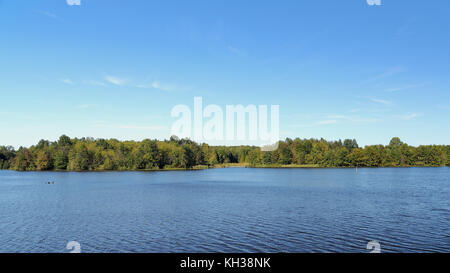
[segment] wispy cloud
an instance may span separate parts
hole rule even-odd
[[[333,124],[337,123],[337,120],[333,119],[334,120],[326,120],[320,121],[315,124],[319,125],[324,125]]]
[[[329,119],[344,120],[352,122],[363,123],[370,123],[379,121],[380,120],[376,118],[366,117],[362,117],[355,115],[329,115],[328,117]]]
[[[406,90],[416,88],[424,86],[426,84],[413,84],[409,85],[406,85],[394,88],[389,88],[384,91],[391,92],[403,91]]]
[[[363,117],[359,115],[332,114],[328,113],[318,113],[314,114],[299,114],[295,115],[297,120],[302,120],[306,122],[303,124],[292,124],[288,126],[295,128],[306,128],[326,125],[337,124],[351,123],[353,125],[360,125],[377,122],[381,120],[381,118],[372,116],[367,117]]]
[[[149,83],[140,83],[142,84],[131,83],[129,79],[116,77],[117,76],[105,75],[104,80],[108,83],[119,86],[128,85],[126,84],[131,85],[133,84],[136,88],[149,89],[156,89],[164,91],[183,90],[187,90],[192,89],[189,87],[185,87],[170,83],[164,83],[157,80],[155,80]],[[88,81],[89,84],[94,85],[104,86],[107,85],[103,82],[99,81]]]
[[[57,20],[62,22],[63,20],[55,14],[48,11],[41,10],[37,10],[38,13],[47,17]]]
[[[71,79],[65,78],[66,79],[61,79],[60,81],[66,84],[71,84],[69,85],[73,84],[73,81]]]
[[[176,88],[176,86],[172,84],[167,84],[161,83],[157,81],[154,81],[152,84],[152,86],[153,88],[162,90],[166,91],[170,91]]]
[[[412,120],[416,118],[420,117],[424,115],[423,113],[407,113],[407,114],[395,116],[397,117],[404,120]]]
[[[380,80],[381,79],[390,77],[403,72],[405,71],[405,68],[402,66],[394,66],[396,67],[392,67],[381,73],[377,75],[376,75],[368,80],[369,82],[372,81]]]
[[[104,82],[92,80],[88,80],[90,81],[84,81],[83,83],[96,86],[106,86],[106,84]]]
[[[78,105],[78,108],[84,109],[91,108],[95,107],[97,105],[93,104],[80,104],[82,105]]]
[[[162,83],[158,81],[154,81],[150,84],[142,84],[136,85],[136,87],[141,88],[146,88],[144,89],[150,88],[157,89],[165,91],[171,91],[177,89],[177,85],[173,84]]]
[[[110,83],[116,85],[121,86],[127,83],[128,80],[126,79],[115,77],[116,76],[107,75],[106,77],[105,75],[105,80]]]
[[[373,102],[381,104],[388,105],[392,104],[392,102],[390,101],[379,99],[373,98],[369,99]]]
[[[128,129],[139,130],[158,131],[164,131],[169,129],[169,127],[168,126],[160,125],[145,125],[125,124],[109,124],[101,122],[97,122],[92,125],[95,127],[107,128],[120,129]]]

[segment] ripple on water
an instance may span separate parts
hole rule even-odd
[[[352,170],[338,169],[317,170],[245,169],[234,168],[209,170],[200,172],[122,173],[55,173],[56,180],[64,182],[51,188],[42,186],[42,181],[48,180],[48,173],[24,173],[0,172],[0,252],[64,252],[67,241],[80,241],[83,252],[367,252],[366,245],[371,240],[379,240],[383,252],[450,252],[450,202],[449,168],[425,168],[389,169],[360,169],[357,177]]]

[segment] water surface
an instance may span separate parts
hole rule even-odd
[[[65,245],[70,241],[79,241],[83,252],[366,252],[367,241],[376,240],[380,242],[382,252],[450,252],[450,167],[439,168],[395,168],[359,169],[357,175],[354,169],[255,169],[237,168],[166,172],[94,172],[88,173],[0,171],[0,252],[68,252]],[[49,186],[46,181],[56,181]]]

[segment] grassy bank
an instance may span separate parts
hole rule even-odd
[[[317,164],[301,164],[303,165],[297,164],[290,164],[286,165],[282,164],[257,164],[251,167],[256,168],[321,168],[321,166]]]

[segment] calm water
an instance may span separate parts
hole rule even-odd
[[[79,241],[83,252],[366,252],[367,241],[376,240],[380,242],[382,252],[450,252],[450,168],[360,169],[357,175],[354,169],[251,169],[235,168],[180,172],[42,173],[36,172],[22,173],[0,170],[0,252],[68,252],[66,245],[68,241]],[[50,180],[55,181],[54,185],[44,184]]]

